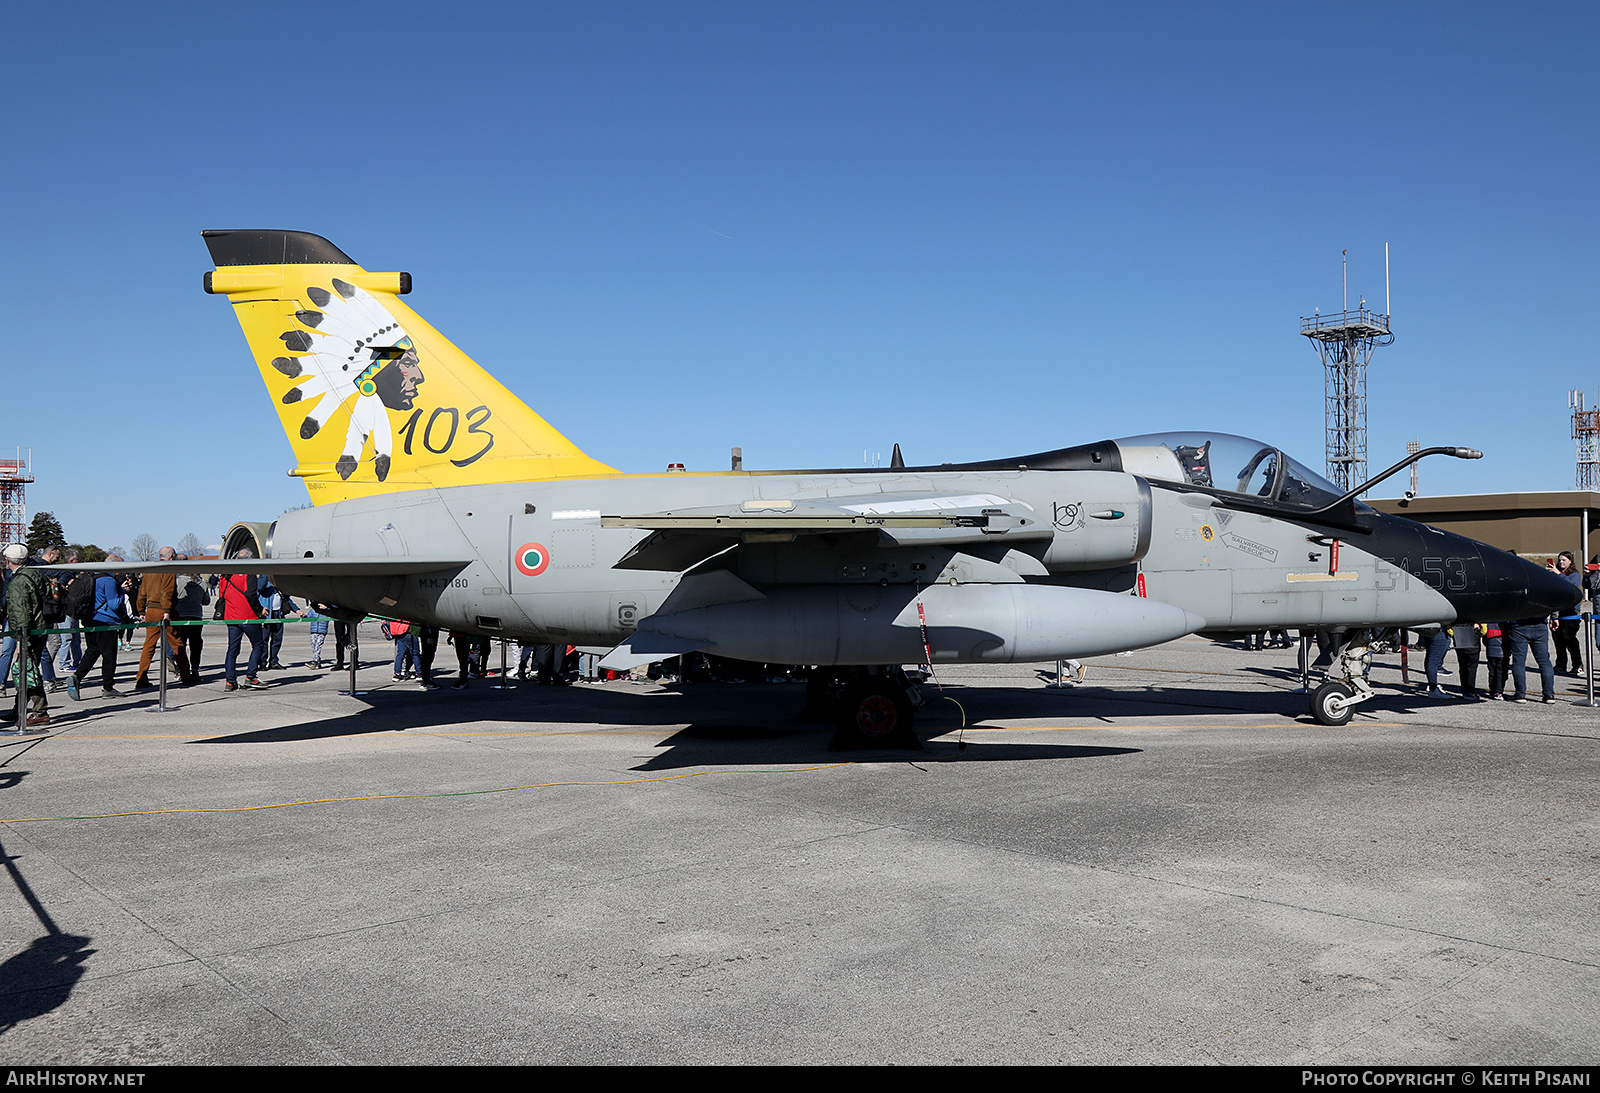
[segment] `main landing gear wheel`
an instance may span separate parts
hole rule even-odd
[[[835,706],[834,692],[838,685],[835,675],[820,667],[812,667],[807,674],[804,705],[798,716],[800,721],[827,721],[833,719],[833,711]]]
[[[837,702],[835,747],[901,747],[920,748],[920,742],[912,731],[914,716],[912,705],[904,689],[888,681],[875,681],[847,686]]]
[[[1327,682],[1318,687],[1311,696],[1310,711],[1314,719],[1321,724],[1331,726],[1343,726],[1353,718],[1355,702],[1351,701],[1355,696],[1354,688],[1339,682]]]

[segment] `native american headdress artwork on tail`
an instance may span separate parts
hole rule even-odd
[[[337,409],[354,397],[345,441],[335,469],[346,480],[355,470],[368,440],[373,443],[375,474],[380,483],[388,477],[395,435],[385,409],[409,411],[424,379],[413,342],[394,317],[365,290],[334,277],[329,289],[308,285],[306,294],[318,310],[296,310],[295,319],[304,326],[279,335],[288,351],[304,355],[277,357],[271,363],[282,374],[300,380],[281,397],[284,404],[311,403],[300,428],[300,437],[310,440]]]

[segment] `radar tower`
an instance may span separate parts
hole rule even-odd
[[[0,459],[0,544],[25,543],[27,536],[27,522],[25,496],[25,485],[34,481],[27,460],[23,459],[19,447],[17,459]]]
[[[1579,490],[1600,490],[1600,409],[1586,409],[1584,392],[1575,388],[1569,392],[1569,407],[1572,411],[1572,436],[1576,442],[1576,465],[1575,488]]]
[[[1318,308],[1310,318],[1301,317],[1301,334],[1311,341],[1324,366],[1325,398],[1326,476],[1342,490],[1351,489],[1367,479],[1367,368],[1374,348],[1393,343],[1388,316],[1367,307],[1363,297],[1354,313],[1348,309],[1348,275],[1346,250],[1343,311],[1339,314],[1323,316]]]

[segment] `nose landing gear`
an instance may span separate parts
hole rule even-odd
[[[1371,654],[1371,631],[1363,629],[1349,632],[1327,671],[1327,681],[1312,692],[1309,712],[1320,725],[1344,726],[1352,719],[1355,706],[1372,698],[1376,693],[1367,680]]]

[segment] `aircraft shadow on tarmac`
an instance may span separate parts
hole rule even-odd
[[[45,933],[33,940],[29,946],[0,963],[0,1036],[23,1021],[51,1012],[65,1002],[84,973],[86,960],[96,951],[87,947],[92,938],[62,932],[46,910],[16,864],[19,858],[11,856],[0,843],[0,860],[22,899],[45,928]],[[28,771],[8,771],[0,776],[0,790],[18,785]]]
[[[1247,713],[1277,715],[1311,726],[1306,697],[1279,689],[1227,691],[1192,682],[1106,687],[1091,682],[1066,688],[925,686],[926,705],[918,716],[917,731],[925,749],[831,750],[831,725],[797,720],[804,692],[794,685],[707,683],[643,690],[621,682],[605,686],[541,687],[526,682],[501,691],[478,679],[467,691],[444,690],[422,693],[406,686],[376,686],[364,698],[368,708],[342,716],[197,740],[199,744],[270,744],[413,730],[447,730],[481,721],[555,732],[660,727],[666,736],[654,747],[665,749],[632,769],[648,771],[700,766],[831,761],[1009,761],[1097,757],[1137,750],[1042,743],[993,743],[968,738],[959,751],[951,739],[965,723],[991,729],[1012,722],[1100,723],[1109,727],[1157,717],[1180,726],[1186,718]],[[1379,682],[1379,697],[1361,708],[1364,714],[1384,716],[1440,709],[1441,703],[1418,692]],[[1246,667],[1253,674],[1292,681],[1295,672],[1267,667]],[[248,695],[227,702],[251,701]]]
[[[466,691],[443,690],[424,693],[402,685],[374,688],[362,697],[368,708],[348,715],[200,739],[194,743],[225,744],[284,742],[429,728],[450,728],[482,721],[551,726],[554,731],[602,726],[623,728],[659,726],[665,729],[689,725],[776,729],[793,725],[803,704],[803,689],[794,685],[710,683],[644,691],[620,683],[601,687],[539,687],[528,683],[501,691],[477,681]],[[1104,713],[1129,714],[1125,698],[1100,711],[1098,701],[1116,693],[1080,688],[1069,706],[1062,692],[1033,689],[948,687],[949,696],[924,689],[929,702],[918,716],[918,732],[944,732],[959,727],[963,719],[1082,717]],[[226,699],[229,704],[255,701],[255,693]],[[1211,692],[1194,690],[1196,700]]]
[[[812,726],[788,731],[748,725],[719,724],[690,724],[655,746],[665,750],[628,769],[644,772],[694,767],[830,761],[860,763],[921,763],[954,761],[971,762],[1084,759],[1137,753],[1141,749],[1034,743],[989,743],[955,739],[955,730],[943,730],[932,736],[920,732],[923,748],[860,748],[830,751],[831,726]]]
[[[1260,666],[1249,665],[1243,666],[1235,670],[1248,674],[1263,676],[1271,679],[1299,681],[1299,673],[1297,669],[1290,667]],[[1318,674],[1314,674],[1313,679],[1318,678]]]
[[[555,732],[596,728],[660,728],[678,738],[688,731],[698,747],[722,750],[721,762],[735,762],[730,753],[741,749],[758,753],[769,762],[775,741],[785,741],[784,751],[804,751],[803,759],[827,753],[832,728],[823,723],[798,721],[804,691],[793,684],[709,684],[645,691],[621,683],[598,687],[549,688],[526,684],[502,691],[475,680],[470,690],[422,692],[399,686],[377,687],[365,696],[366,709],[346,715],[206,738],[196,744],[258,744],[301,741],[411,730],[451,729],[480,721],[542,727]],[[1255,712],[1297,716],[1305,714],[1305,698],[1278,692],[1220,694],[1203,686],[1185,683],[1137,689],[1084,686],[1049,690],[1039,687],[924,687],[927,706],[918,714],[917,731],[923,739],[942,737],[964,725],[1063,719],[1117,724],[1127,719]],[[1082,755],[1083,751],[1054,745],[1004,745],[985,745],[984,753],[992,757],[1028,758]],[[229,703],[254,701],[252,695],[226,699]]]
[[[807,750],[824,751],[829,733],[796,720],[804,692],[796,685],[705,683],[639,689],[622,681],[604,686],[543,687],[525,681],[499,691],[487,680],[474,680],[470,689],[420,692],[410,686],[373,682],[364,698],[368,708],[342,716],[206,738],[195,743],[254,744],[301,741],[420,729],[446,729],[482,721],[545,726],[555,731],[601,727],[627,728],[659,726],[665,731],[764,733],[804,742]],[[1280,688],[1228,690],[1226,686],[1191,682],[1154,683],[1141,687],[1097,685],[1095,679],[1061,688],[1034,685],[999,687],[924,684],[926,704],[916,718],[919,737],[937,736],[968,724],[1047,719],[1096,720],[1113,726],[1133,718],[1174,718],[1247,713],[1280,715],[1310,725],[1308,697]],[[1381,680],[1377,698],[1359,708],[1362,715],[1391,715],[1436,710],[1445,705],[1422,692]],[[1288,684],[1299,681],[1295,667],[1251,665],[1238,669],[1249,676]],[[304,682],[330,678],[322,673],[271,676],[273,684]],[[254,701],[254,694],[209,699],[233,704]],[[1054,679],[1053,671],[1038,672],[1040,683]]]

